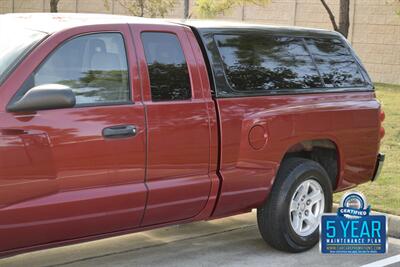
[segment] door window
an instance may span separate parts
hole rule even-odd
[[[77,37],[66,42],[50,55],[37,71],[33,75],[34,86],[46,84],[60,84],[68,86],[72,89],[75,94],[77,105],[88,105],[122,103],[130,101],[130,95],[127,60],[123,38],[121,34],[117,33],[96,33]]]
[[[191,89],[188,68],[180,42],[175,34],[156,32],[145,32],[141,34],[149,74],[152,99],[154,101],[162,101],[185,100],[191,98]]]

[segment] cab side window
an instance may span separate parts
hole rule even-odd
[[[68,86],[72,89],[75,94],[77,105],[99,105],[106,104],[125,103],[130,101],[130,94],[127,59],[122,35],[118,33],[97,33],[77,37],[66,42],[53,52],[33,75],[34,86],[46,84],[60,84]]]
[[[143,32],[141,36],[148,68],[151,89],[152,101],[165,101],[186,100],[191,98],[191,87],[187,63],[180,43],[176,35],[171,33],[153,32]]]

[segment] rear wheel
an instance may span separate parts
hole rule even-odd
[[[319,226],[320,218],[323,213],[331,211],[332,201],[332,186],[328,175],[322,166],[316,162],[311,160],[300,158],[289,158],[282,163],[272,190],[267,200],[257,211],[258,226],[263,239],[273,247],[280,250],[292,252],[300,252],[311,248],[318,242],[319,236]]]

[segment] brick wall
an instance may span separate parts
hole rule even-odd
[[[400,3],[396,0],[351,0],[350,13],[350,22],[351,20],[349,39],[355,49],[361,58],[369,72],[375,82],[395,83],[400,85],[400,16],[396,14],[396,10],[400,10]],[[264,7],[249,5],[241,6],[220,16],[219,19],[239,20],[256,23],[284,25],[291,25],[331,29],[332,27],[326,12],[319,0],[272,0],[270,4]],[[59,12],[113,13],[118,14],[126,14],[126,10],[114,0],[110,10],[106,9],[102,0],[61,0],[59,4]],[[49,0],[0,0],[0,13],[23,12],[49,12]],[[183,1],[180,1],[167,17],[183,17]],[[338,16],[339,0],[326,0],[336,16]],[[194,0],[190,0],[192,7]]]

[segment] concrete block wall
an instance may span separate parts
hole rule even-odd
[[[400,10],[400,6],[397,1],[374,0],[357,0],[355,3],[355,14],[353,22],[354,32],[351,41],[355,49],[361,58],[370,74],[375,81],[400,84],[400,16],[396,14],[396,10]]]
[[[400,16],[395,13],[400,10],[400,1],[396,0],[350,0],[350,26],[348,38],[364,63],[372,78],[376,82],[400,84]],[[220,15],[217,19],[237,20],[254,23],[281,25],[292,25],[317,28],[332,29],[332,25],[324,8],[319,0],[273,0],[266,6],[245,5],[237,7]],[[59,7],[59,12],[100,13],[129,14],[116,0],[110,0],[111,6],[110,10],[105,9],[104,0],[60,0]],[[0,0],[0,13],[25,12],[49,12],[49,0]],[[176,6],[166,17],[181,18],[183,14],[183,1],[178,0]],[[337,18],[339,9],[339,0],[326,0]],[[190,0],[191,9],[193,8],[195,0]]]

